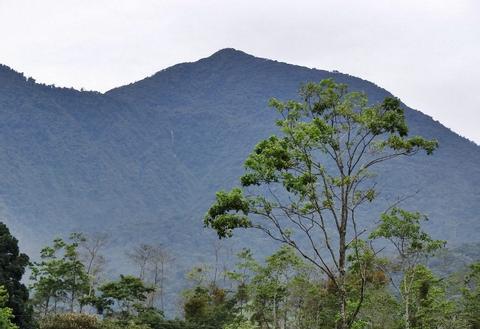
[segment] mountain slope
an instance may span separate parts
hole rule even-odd
[[[114,89],[104,94],[39,85],[4,66],[0,67],[0,199],[3,215],[30,253],[38,252],[37,248],[55,235],[76,230],[113,232],[113,246],[126,246],[143,241],[161,242],[176,252],[179,263],[187,267],[205,258],[205,251],[211,248],[207,242],[213,235],[202,229],[201,218],[213,199],[215,190],[233,187],[242,171],[242,162],[258,140],[275,132],[274,125],[275,113],[266,106],[269,97],[284,99],[295,98],[300,83],[330,78],[346,83],[353,89],[365,91],[373,102],[381,100],[390,93],[370,82],[344,74],[310,69],[259,58],[231,49],[225,49],[197,62],[176,65],[138,82]],[[383,191],[378,203],[364,212],[365,217],[370,219],[396,198],[417,191],[416,196],[408,200],[408,207],[427,213],[432,220],[429,228],[436,237],[448,239],[451,243],[477,241],[480,228],[480,147],[459,136],[420,112],[406,108],[411,133],[437,138],[442,146],[433,157],[422,156],[396,161],[379,170],[379,182]],[[248,243],[252,246],[264,246],[269,243],[258,237]]]
[[[295,98],[299,85],[306,81],[318,81],[325,78],[333,78],[337,81],[347,83],[352,89],[365,91],[374,103],[391,94],[367,81],[343,74],[309,69],[254,57],[232,49],[225,49],[197,62],[177,65],[136,83],[112,90],[107,95],[143,109],[154,111],[165,117],[170,117],[178,145],[175,150],[176,154],[192,170],[203,179],[201,183],[215,189],[228,187],[236,183],[235,179],[241,172],[241,162],[259,139],[275,132],[272,124],[275,117],[273,111],[266,108],[266,103],[271,96],[283,99]],[[479,219],[476,213],[480,199],[480,168],[475,164],[480,163],[480,147],[466,140],[420,112],[407,108],[406,112],[412,135],[419,134],[427,137],[436,138],[440,141],[440,148],[434,156],[427,159],[423,157],[405,159],[394,162],[381,170],[384,188],[383,196],[387,201],[393,201],[396,197],[418,192],[409,202],[409,206],[429,214],[432,220],[432,231],[451,241],[477,240],[471,225],[479,227]],[[205,209],[213,194],[199,193],[199,208]],[[372,210],[381,211],[385,206],[380,204]],[[230,177],[227,181],[217,184],[222,177]]]

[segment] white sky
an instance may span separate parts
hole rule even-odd
[[[480,144],[480,0],[316,0],[309,1],[251,0],[127,0],[0,0],[0,62],[37,79],[44,83],[103,91],[141,79],[176,63],[197,60],[225,47],[232,47],[254,55],[305,66],[344,72],[372,81],[392,92],[410,106],[430,115],[462,135]]]

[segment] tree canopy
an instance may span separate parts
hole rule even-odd
[[[28,329],[33,328],[32,309],[27,303],[29,296],[28,289],[21,281],[22,277],[25,273],[25,269],[29,263],[29,259],[27,255],[19,251],[18,240],[12,236],[9,230],[5,224],[0,222],[0,285],[5,288],[7,297],[4,305],[12,310],[13,317],[13,322],[22,329]]]
[[[437,141],[408,135],[408,128],[400,101],[395,98],[387,97],[379,104],[369,104],[366,94],[359,92],[349,92],[347,86],[329,79],[316,83],[308,83],[301,87],[299,95],[301,100],[281,101],[273,98],[269,104],[282,116],[276,123],[282,133],[278,136],[274,135],[258,143],[245,162],[245,173],[240,179],[241,187],[217,193],[215,202],[207,212],[204,223],[217,231],[219,237],[230,237],[236,228],[258,228],[273,239],[291,246],[329,277],[339,294],[339,328],[350,328],[354,323],[363,299],[363,289],[355,296],[346,296],[347,248],[357,248],[357,241],[368,226],[364,219],[359,223],[358,210],[367,203],[373,202],[378,193],[371,170],[376,165],[403,156],[412,156],[421,151],[431,155],[437,147]],[[348,303],[357,305],[349,310]]]

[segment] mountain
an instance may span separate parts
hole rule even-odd
[[[0,66],[0,201],[2,216],[21,241],[22,247],[33,256],[38,255],[39,247],[56,236],[73,231],[106,231],[112,233],[112,249],[119,255],[130,245],[146,241],[162,243],[175,253],[179,264],[186,268],[208,258],[214,234],[202,228],[202,217],[213,199],[216,190],[229,188],[237,184],[243,161],[258,140],[276,132],[274,126],[275,112],[267,107],[269,97],[284,99],[295,98],[300,83],[328,78],[348,84],[351,89],[367,92],[372,102],[380,101],[391,93],[370,82],[345,74],[312,69],[255,57],[233,49],[225,49],[196,62],[179,64],[159,72],[143,80],[111,90],[103,94],[42,85],[5,66]],[[435,237],[446,239],[453,245],[465,242],[478,242],[480,227],[480,147],[453,132],[423,113],[406,107],[406,115],[413,135],[418,134],[439,139],[440,148],[432,157],[420,156],[391,162],[378,170],[381,193],[379,202],[364,212],[365,217],[375,220],[379,212],[398,197],[417,192],[406,203],[406,207],[426,213],[431,219],[428,228]],[[261,236],[253,235],[247,245],[262,249],[271,244]]]

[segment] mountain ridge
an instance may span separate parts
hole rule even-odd
[[[20,72],[9,66],[4,64],[0,64],[0,78],[10,75],[15,77],[16,82],[28,81],[32,86],[36,85],[45,88],[53,88],[67,92],[78,93],[87,93],[108,95],[114,93],[118,90],[140,83],[146,80],[155,79],[164,74],[189,65],[201,62],[211,62],[219,59],[222,61],[227,60],[231,60],[235,58],[243,60],[261,61],[265,61],[304,70],[317,72],[330,75],[345,76],[358,79],[363,83],[371,84],[375,88],[382,90],[386,95],[395,96],[377,84],[368,80],[349,75],[349,74],[336,71],[328,71],[315,68],[311,68],[286,62],[278,61],[266,58],[258,57],[240,50],[231,47],[220,49],[209,56],[192,62],[184,62],[176,64],[160,70],[142,79],[123,85],[112,88],[104,92],[89,90],[78,89],[71,87],[60,87],[53,84],[48,85],[43,83],[37,83],[34,77],[26,76],[24,72]],[[432,119],[459,136],[476,145],[479,146],[476,142],[448,127],[430,115],[424,113],[417,109],[413,109]],[[0,79],[0,83],[5,82]]]

